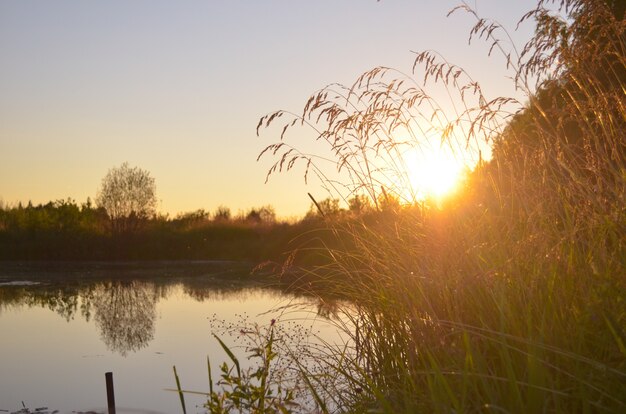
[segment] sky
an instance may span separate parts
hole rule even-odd
[[[415,51],[434,50],[464,68],[494,96],[514,94],[501,58],[487,56],[488,45],[466,41],[474,20],[466,13],[445,14],[461,2],[454,0],[249,0],[207,1],[122,0],[94,1],[72,0],[0,0],[0,201],[7,205],[30,201],[38,203],[70,198],[80,203],[95,197],[106,171],[125,162],[149,171],[156,181],[159,212],[172,215],[202,209],[213,211],[222,204],[235,212],[272,204],[280,217],[299,217],[309,209],[308,191],[323,199],[324,191],[317,182],[304,183],[301,173],[274,175],[266,185],[265,177],[272,158],[256,159],[262,149],[280,138],[268,131],[257,138],[255,128],[261,116],[279,109],[300,112],[310,95],[333,81],[350,85],[363,71],[382,65],[410,72]],[[520,48],[534,30],[530,22],[515,30],[518,19],[536,3],[529,0],[468,0],[482,16],[493,18],[508,28],[515,43]]]

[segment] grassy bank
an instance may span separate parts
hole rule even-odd
[[[321,252],[332,259],[315,273],[336,280],[340,290],[352,300],[343,315],[352,321],[347,346],[313,349],[307,356],[317,369],[299,363],[306,357],[295,355],[294,372],[321,412],[453,413],[624,412],[626,408],[626,117],[626,31],[623,1],[542,2],[524,18],[537,21],[536,35],[518,52],[506,45],[504,29],[464,8],[478,22],[471,33],[504,54],[515,86],[525,92],[526,102],[504,97],[488,98],[464,71],[429,52],[416,55],[413,77],[382,67],[363,74],[351,87],[332,86],[309,98],[301,117],[281,110],[260,120],[260,129],[279,123],[280,141],[265,152],[279,157],[270,175],[300,162],[319,177],[331,177],[315,156],[299,153],[289,143],[291,129],[313,126],[316,138],[336,160],[336,167],[350,178],[339,185],[330,179],[324,184],[346,198],[358,193],[368,197],[378,213],[357,221],[327,220],[336,241]],[[478,151],[477,163],[453,197],[431,201],[413,192],[401,157],[407,150],[424,147],[429,136],[454,152]],[[457,113],[431,98],[420,82],[425,77],[427,85],[443,86],[456,101]],[[209,404],[237,404],[231,394],[215,393]],[[264,412],[259,400],[247,395],[249,412]],[[491,159],[482,159],[479,142],[490,145]],[[264,336],[272,349],[277,347],[272,327]],[[265,356],[260,379],[271,368]],[[299,410],[282,401],[284,411]]]

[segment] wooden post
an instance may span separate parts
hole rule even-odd
[[[113,380],[113,376],[112,372],[105,373],[106,384],[107,396],[108,414],[116,414],[115,404],[114,391]]]

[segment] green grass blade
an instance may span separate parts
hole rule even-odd
[[[209,383],[209,390],[212,395],[213,392],[213,387],[212,374],[210,360],[208,356],[207,357],[207,364]]]
[[[183,412],[183,414],[186,414],[186,409],[183,391],[181,387],[179,378],[177,374],[176,368],[177,367],[173,366],[174,376],[175,374],[175,379],[177,387],[177,390],[179,394],[180,399]]]
[[[237,372],[238,377],[241,378],[241,371],[239,362],[235,355],[233,353],[225,343],[215,334],[212,335],[217,339],[223,349],[236,366]]]

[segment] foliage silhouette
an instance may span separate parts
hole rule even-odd
[[[128,163],[124,163],[119,167],[110,169],[102,181],[101,187],[96,198],[96,203],[99,207],[104,208],[111,223],[111,230],[116,234],[124,234],[134,232],[147,219],[155,215],[157,202],[155,181],[148,172],[137,167],[130,167]]]
[[[103,208],[96,208],[88,201],[79,205],[74,200],[62,200],[39,205],[5,207],[0,210],[0,260],[156,260],[179,259],[241,259],[256,262],[278,258],[288,250],[290,241],[315,223],[299,222],[286,223],[276,219],[273,207],[265,206],[251,209],[248,214],[232,218],[228,208],[223,207],[212,217],[204,210],[180,214],[173,218],[156,216],[143,220],[143,225],[131,234],[110,232],[109,221]]]

